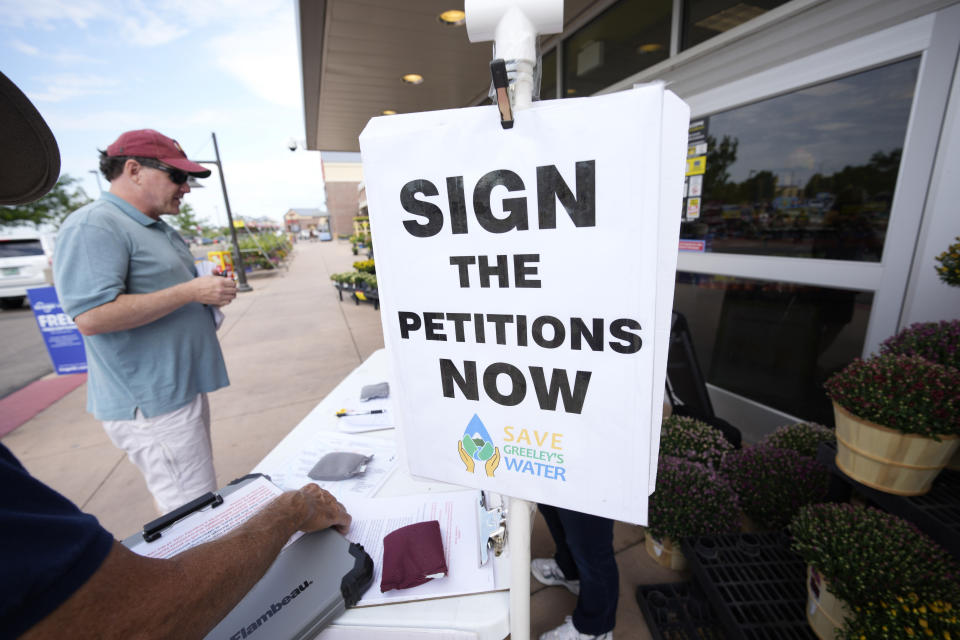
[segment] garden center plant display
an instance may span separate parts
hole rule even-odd
[[[821,501],[827,493],[829,481],[829,471],[814,459],[791,450],[762,445],[752,447],[725,454],[719,472],[728,479],[739,497],[739,501],[744,514],[761,530],[777,530],[786,526],[802,506]]]
[[[960,369],[960,320],[951,320],[938,322],[916,323],[884,341],[880,348],[881,353],[886,353],[898,355],[917,356],[939,364]]]
[[[935,268],[941,280],[951,286],[960,286],[960,237],[956,237],[956,242],[948,247],[946,251],[937,256],[936,260],[939,264]]]
[[[699,420],[689,417],[671,415],[663,420],[660,441],[660,455],[678,457],[705,464],[714,469],[718,469],[722,457],[726,452],[734,450],[733,446],[723,435],[721,431]]]
[[[817,504],[802,507],[789,526],[793,541],[792,548],[815,571],[823,576],[830,593],[846,603],[847,617],[842,637],[872,639],[911,637],[906,628],[913,629],[917,637],[930,637],[924,630],[935,627],[946,630],[957,624],[957,608],[960,603],[960,574],[953,558],[909,522],[876,509],[848,504]],[[891,627],[890,621],[896,619],[906,627]],[[885,611],[892,607],[900,607],[900,612]]]
[[[759,444],[781,449],[788,449],[812,458],[816,457],[819,446],[822,442],[835,443],[836,438],[833,430],[821,424],[809,422],[802,422],[789,425],[781,426],[772,433],[764,437]]]
[[[825,383],[827,394],[833,400],[837,427],[837,467],[847,475],[865,485],[897,495],[920,495],[929,491],[934,479],[960,445],[960,370],[917,357],[887,353],[864,360],[857,359]]]
[[[649,509],[649,522],[645,544],[650,555],[662,565],[678,570],[686,569],[686,561],[680,550],[680,540],[685,537],[736,532],[740,527],[740,513],[737,496],[729,482],[714,470],[704,464],[662,454],[659,458],[656,491],[650,496]]]

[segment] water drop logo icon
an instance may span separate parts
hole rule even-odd
[[[458,444],[458,453],[468,473],[473,473],[477,462],[483,463],[486,474],[490,477],[494,477],[494,473],[500,462],[500,453],[479,416],[474,414],[464,431],[461,439]]]

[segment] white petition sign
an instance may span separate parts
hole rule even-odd
[[[689,108],[658,83],[606,96],[540,102],[516,114],[515,128],[502,130],[495,106],[372,118],[360,137],[386,344],[393,369],[397,417],[412,474],[645,525],[655,475],[678,236]]]

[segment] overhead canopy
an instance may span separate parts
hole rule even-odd
[[[461,0],[297,0],[307,146],[310,150],[359,152],[358,136],[369,119],[389,109],[402,113],[470,106],[485,97],[490,83],[489,63],[492,57],[492,43],[469,43],[465,26],[446,26],[437,17],[446,10],[464,8]],[[582,12],[594,0],[565,0],[565,25]],[[421,74],[425,80],[419,85],[407,84],[400,78],[409,73]]]

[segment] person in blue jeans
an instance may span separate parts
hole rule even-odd
[[[564,624],[540,636],[540,640],[612,640],[619,594],[619,575],[613,547],[613,520],[548,505],[540,504],[538,508],[543,516],[556,546],[554,558],[536,558],[531,563],[531,573],[541,584],[563,586],[579,597],[572,615],[566,617]]]

